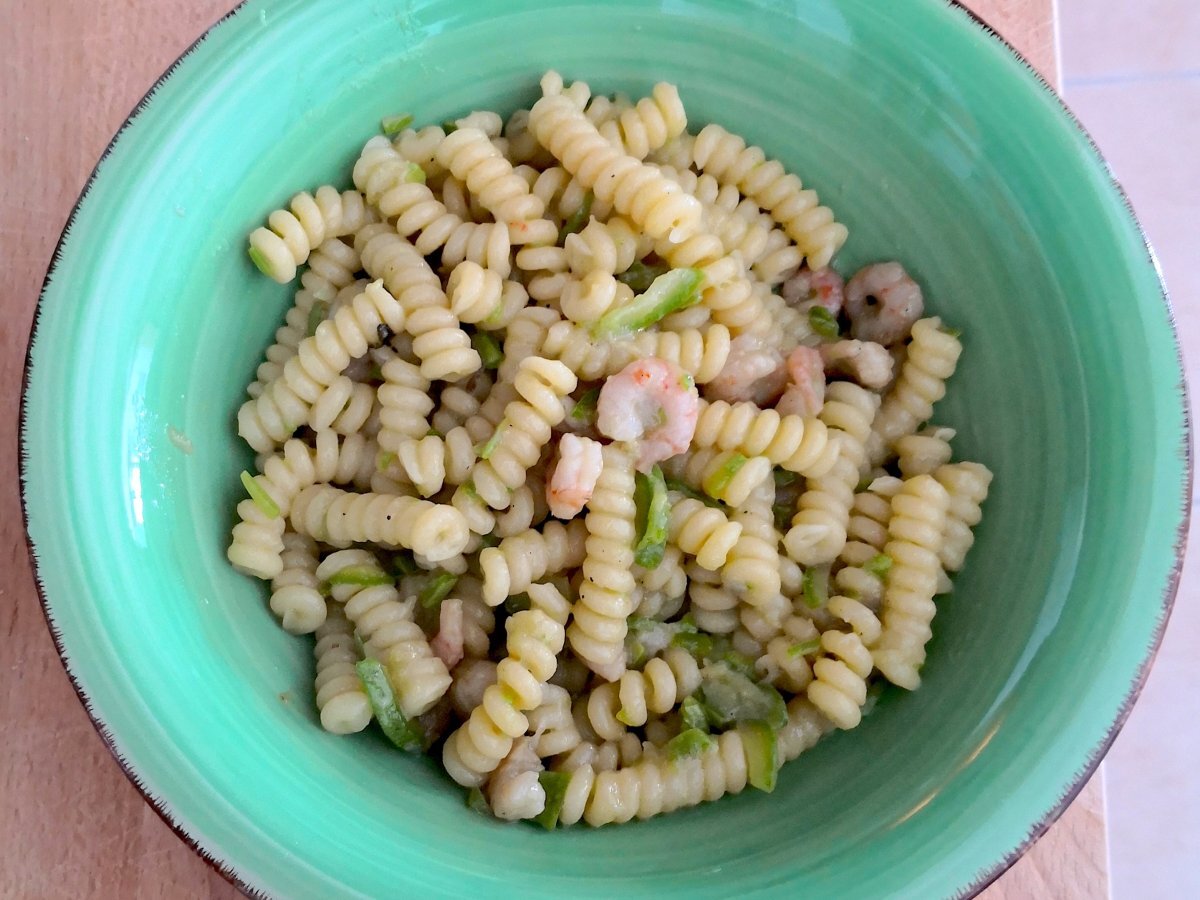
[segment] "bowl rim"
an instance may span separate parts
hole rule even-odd
[[[1036,80],[1040,90],[1050,95],[1069,124],[1087,141],[1140,237],[1146,257],[1155,272],[1161,301],[1165,308],[1180,374],[1178,394],[1182,407],[1184,482],[1184,506],[1172,551],[1173,563],[1161,596],[1159,614],[1147,652],[1103,739],[1094,747],[1064,793],[1042,817],[1033,823],[1022,841],[956,891],[955,898],[974,898],[1009,870],[1042,837],[1064,813],[1096,771],[1123,728],[1144,687],[1157,655],[1177,597],[1187,544],[1194,498],[1195,474],[1194,441],[1190,397],[1176,315],[1157,256],[1126,191],[1094,139],[1058,91],[1030,61],[991,24],[960,0],[927,0],[961,12],[989,39],[999,42]],[[127,128],[133,123],[173,74],[215,31],[244,10],[251,0],[239,0],[238,4],[210,25],[167,67],[125,117],[104,148],[75,201],[52,252],[34,310],[22,369],[17,438],[19,493],[26,549],[41,610],[63,669],[92,726],[126,778],[175,835],[217,873],[246,896],[266,899],[272,895],[250,883],[234,865],[220,857],[218,848],[208,847],[190,833],[169,809],[166,798],[152,794],[131,762],[122,755],[107,725],[94,710],[89,695],[74,673],[42,581],[38,560],[29,531],[29,514],[26,493],[30,457],[26,452],[29,389],[33,349],[47,291],[63,251],[64,244],[102,166]]]

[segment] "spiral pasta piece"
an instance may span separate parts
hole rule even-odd
[[[789,556],[803,566],[829,564],[839,556],[846,542],[848,525],[860,468],[865,458],[865,442],[870,434],[878,403],[876,395],[850,382],[836,382],[828,386],[826,401],[819,416],[839,442],[839,456],[832,469],[822,476],[810,478],[806,489],[799,499],[798,508],[784,541]]]
[[[746,456],[765,456],[775,465],[809,477],[819,477],[829,471],[837,460],[838,443],[830,440],[827,427],[818,418],[806,419],[793,415],[781,415],[773,410],[764,410],[748,402],[730,403],[723,401],[708,402],[702,399],[692,446],[700,448],[714,447],[720,450],[734,450]]]
[[[280,515],[270,516],[251,499],[240,501],[236,509],[240,521],[233,528],[231,542],[227,552],[227,558],[234,567],[240,571],[264,580],[269,580],[279,575],[283,567],[281,557],[284,547],[283,538],[286,519]]]
[[[888,526],[889,538],[885,551],[893,562],[888,573],[881,614],[882,634],[871,650],[875,665],[888,680],[909,690],[915,690],[920,684],[919,670],[925,659],[925,645],[931,636],[930,625],[937,610],[932,599],[936,592],[941,566],[939,556],[950,498],[945,488],[930,475],[921,475],[906,481],[892,501],[893,514]]]
[[[673,498],[668,527],[668,539],[682,551],[694,556],[698,565],[710,571],[718,571],[725,563],[731,550],[741,536],[742,528],[740,523],[730,521],[722,511],[691,498]]]
[[[771,326],[770,318],[764,314],[763,300],[747,277],[743,262],[739,257],[727,254],[719,237],[709,232],[695,232],[683,240],[672,238],[658,240],[655,245],[655,252],[675,268],[688,267],[698,268],[704,275],[704,285],[701,295],[702,304],[709,310],[714,321],[727,327],[732,335],[769,333]]]
[[[423,497],[431,497],[440,491],[446,478],[446,445],[443,439],[432,434],[419,439],[408,439],[400,442],[396,450],[397,461],[404,472]]]
[[[566,219],[579,212],[585,204],[589,189],[585,187],[566,170],[556,165],[551,165],[537,175],[531,188],[532,192],[544,201],[546,214],[557,230]],[[599,219],[609,219],[612,211],[611,204],[593,197],[590,213]],[[540,241],[527,241],[527,243],[545,243]]]
[[[396,234],[385,230],[374,234],[364,231],[355,240],[362,245],[361,253],[364,267],[388,285],[408,314],[404,327],[413,337],[412,350],[421,361],[422,374],[429,379],[457,380],[478,370],[480,366],[478,354],[471,348],[468,336],[461,330],[457,319],[450,310],[449,300],[442,289],[441,282],[415,247]]]
[[[545,577],[580,565],[584,559],[587,532],[583,521],[574,519],[566,524],[553,521],[547,522],[542,530],[530,529],[520,534],[505,538],[496,547],[486,548],[480,552],[480,567],[484,578],[483,597],[488,606],[497,606],[510,596],[528,591],[533,583]]]
[[[749,496],[772,478],[772,465],[770,460],[763,456],[746,457],[734,451],[719,451],[709,448],[690,451],[687,455],[677,456],[668,462],[667,467],[669,471],[701,489],[710,496],[735,507],[743,505]]]
[[[756,669],[763,673],[763,680],[783,689],[796,693],[803,691],[812,680],[812,669],[807,657],[816,651],[806,651],[806,646],[815,643],[819,649],[820,632],[811,620],[803,616],[789,616],[782,622],[781,633],[770,638],[765,644],[762,655],[756,659]]]
[[[339,375],[334,377],[330,384],[324,387],[309,408],[307,425],[315,430],[330,429],[333,424],[349,407],[355,399],[355,382],[345,375]],[[369,390],[369,386],[364,386]]]
[[[256,380],[248,386],[247,393],[252,397],[257,397],[268,383],[281,375],[286,362],[296,355],[300,341],[308,336],[310,320],[314,318],[324,319],[338,292],[352,284],[360,265],[358,254],[350,245],[339,239],[331,238],[321,244],[308,259],[309,268],[301,277],[302,289],[296,292],[294,304],[285,317],[285,324],[275,332],[275,342],[267,349],[264,362],[260,364],[256,372]]]
[[[401,215],[410,203],[413,195],[432,198],[433,194],[425,184],[427,174],[418,161],[408,158],[384,136],[375,136],[367,141],[353,167],[352,178],[357,189],[362,192],[368,202],[389,219]],[[413,135],[400,138],[402,144],[407,141],[409,151],[414,151]],[[423,148],[413,154],[425,159],[429,153]],[[437,132],[425,131],[425,137],[435,137]]]
[[[810,702],[838,728],[847,729],[856,727],[861,720],[861,709],[866,700],[867,692],[866,680],[874,666],[871,653],[857,634],[827,630],[821,637],[821,654],[813,664],[813,679],[808,685],[805,692]]]
[[[318,431],[314,437],[315,447],[312,452],[314,483],[350,484],[357,488],[365,489],[376,470],[378,447],[377,443],[360,435],[341,436],[331,431]],[[263,474],[270,480],[274,477],[268,465]]]
[[[732,515],[732,520],[742,526],[742,533],[731,550],[727,561],[720,574],[723,583],[738,594],[745,602],[754,607],[763,607],[781,593],[781,572],[778,549],[779,536],[774,526],[772,505],[773,493],[757,491]]]
[[[966,555],[975,542],[972,529],[982,518],[981,504],[986,500],[993,475],[988,468],[978,463],[964,462],[955,464],[939,466],[933,473],[934,478],[948,491],[949,503],[946,518],[944,539],[939,552],[939,558],[944,569],[949,572],[957,572],[962,568]]]
[[[447,433],[442,443],[444,479],[445,483],[451,485],[462,485],[470,479],[478,459],[475,442],[465,426],[461,426],[452,429]]]
[[[406,324],[408,332],[413,335],[413,350],[421,360],[421,374],[431,380],[457,381],[478,371],[482,364],[478,353],[471,345],[470,338],[460,327],[456,316],[448,309],[436,306],[427,306],[415,310],[409,315]]]
[[[643,159],[651,152],[660,148],[686,131],[687,117],[676,86],[661,82],[654,86],[650,97],[642,98],[634,106],[627,108],[614,107],[614,116],[604,118],[596,123],[599,133],[618,149],[639,160]],[[589,121],[595,122],[594,116],[589,116]]]
[[[299,343],[297,354],[284,365],[283,374],[266,386],[260,396],[243,404],[238,413],[238,433],[257,451],[267,451],[288,438],[308,417],[309,411],[350,362],[381,343],[380,326],[385,325],[394,332],[405,325],[404,308],[378,281],[371,284],[348,305],[341,307],[333,317],[320,323],[313,334]]]
[[[370,585],[340,584],[333,587],[334,597],[344,603],[344,611],[362,642],[365,655],[381,660],[385,665],[388,679],[395,693],[398,707],[407,716],[413,717],[424,713],[448,691],[451,680],[445,664],[433,654],[424,633],[413,620],[413,600],[402,602],[396,588],[390,584]],[[379,568],[378,560],[369,551],[345,550],[331,554],[318,566],[317,577],[326,581],[349,565]]]
[[[499,441],[489,455],[476,464],[473,475],[475,489],[479,496],[495,510],[506,509],[511,501],[511,492],[525,483],[528,469],[537,463],[542,449],[550,440],[552,426],[557,425],[565,416],[562,399],[577,387],[577,378],[563,363],[531,356],[521,362],[515,381],[515,387],[521,398],[506,407],[503,421],[498,427]]]
[[[403,158],[420,166],[428,179],[435,179],[446,176],[445,168],[436,161],[437,149],[446,136],[445,128],[437,125],[429,125],[418,129],[406,128],[392,140],[392,146]],[[376,140],[376,147],[380,143]]]
[[[378,390],[377,395],[381,407],[380,420],[379,445],[386,452],[397,453],[402,443],[408,440],[415,440],[427,434],[429,427],[428,417],[434,406],[434,401],[429,395],[431,383],[429,378],[422,374],[420,367],[398,357],[392,357],[381,366],[383,381]]]
[[[444,434],[466,423],[468,419],[478,414],[483,402],[487,399],[495,383],[491,373],[482,370],[464,382],[446,385],[438,399],[437,408],[430,420],[434,429]]]
[[[354,542],[371,542],[410,549],[436,562],[459,554],[466,546],[469,532],[462,514],[452,507],[404,496],[369,493],[349,493],[328,485],[314,485],[303,490],[293,504],[292,523],[297,531],[335,546],[346,546]]]
[[[564,249],[554,246],[527,246],[516,254],[515,263],[521,271],[530,273],[526,278],[526,285],[530,298],[538,302],[549,304],[555,304],[571,282],[571,278],[567,273],[566,255]]]
[[[894,446],[897,456],[897,464],[902,477],[908,478],[920,474],[932,474],[938,467],[949,463],[952,455],[950,442],[955,435],[954,429],[938,426],[929,426],[914,434],[904,436],[896,440]]]
[[[761,282],[770,285],[776,285],[785,281],[798,271],[804,260],[804,253],[778,228],[768,231],[764,246],[753,259],[746,257],[756,278]],[[752,229],[754,225],[747,225],[748,229]],[[751,231],[756,237],[758,232]],[[732,230],[736,233],[736,225]]]
[[[505,358],[496,372],[501,384],[512,381],[516,373],[521,360],[529,356],[537,355],[546,356],[539,352],[549,330],[553,325],[563,320],[556,310],[538,306],[528,306],[517,313],[507,328],[503,346]]]
[[[371,230],[374,226],[361,230],[356,236],[355,245],[361,254],[367,244],[381,233],[391,233],[410,240],[422,258],[440,250],[443,266],[452,266],[469,259],[507,278],[511,272],[510,253],[512,242],[509,226],[502,223],[474,223],[450,212],[425,184],[407,181],[390,192],[384,205],[385,215],[396,217],[394,229],[385,227]],[[387,166],[407,169],[408,163],[396,154],[387,159]],[[371,270],[364,258],[364,267]]]
[[[696,563],[687,565],[688,583],[687,590],[691,613],[698,628],[712,634],[730,634],[738,627],[739,598],[733,589],[723,584],[719,574],[705,570]]]
[[[746,141],[713,123],[700,130],[693,147],[693,159],[698,171],[710,173],[723,183],[736,185],[741,192],[771,214],[803,252],[811,268],[818,269],[827,265],[846,240],[849,230],[835,221],[831,210],[821,205],[815,191],[805,190],[798,176],[787,173],[778,161],[768,159],[760,147],[746,145]]]
[[[262,464],[263,472],[254,478],[258,485],[277,506],[282,516],[287,516],[296,495],[304,488],[318,480],[313,450],[300,439],[289,439],[279,452],[269,455]]]
[[[549,326],[537,350],[539,356],[560,361],[583,380],[593,380],[615,374],[639,355],[630,342],[613,342],[594,340],[587,330],[572,323],[559,321]]]
[[[755,285],[740,272],[732,276],[712,281],[702,294],[703,303],[711,312],[713,321],[728,327],[732,335],[750,334],[765,335],[771,332],[773,321],[766,311],[762,294],[755,290]],[[713,273],[720,270],[714,265],[703,268],[707,277],[711,278]]]
[[[738,608],[739,629],[734,633],[733,642],[737,649],[739,642],[746,644],[744,649],[738,651],[751,658],[759,657],[771,640],[782,634],[786,622],[791,616],[793,610],[791,601],[781,593],[782,587],[779,591],[755,606],[745,602]]]
[[[528,184],[513,172],[512,164],[497,150],[484,132],[474,127],[460,127],[447,136],[438,147],[436,157],[439,163],[451,171],[499,222],[527,221],[540,218],[545,210],[541,199],[530,193]]]
[[[473,261],[465,260],[454,267],[447,283],[447,292],[453,313],[460,321],[470,323],[482,323],[498,313],[503,313],[502,300],[504,281],[497,273],[485,269]]]
[[[526,164],[534,168],[544,170],[553,163],[552,157],[537,141],[529,129],[529,110],[523,108],[515,111],[510,115],[504,126],[503,133],[508,142],[507,156],[514,165],[519,166]]]
[[[671,665],[671,659],[680,659],[676,655],[670,658],[656,657],[649,660],[642,671],[629,670],[622,674],[619,681],[600,685],[593,690],[587,701],[588,718],[597,735],[606,740],[618,740],[628,727],[642,727],[652,715],[663,715],[669,712],[698,686],[698,680],[694,683],[683,681]],[[686,677],[692,673],[689,666],[679,672]]]
[[[675,332],[664,331],[640,333],[633,338],[632,342],[639,356],[651,356],[673,363],[693,377],[697,384],[705,384],[715,379],[722,372],[730,352],[731,335],[728,328],[720,324],[713,324],[702,331],[698,329],[685,329]]]
[[[684,567],[682,550],[674,544],[668,544],[664,549],[662,558],[657,566],[649,569],[637,565],[633,569],[637,586],[637,614],[650,618],[665,620],[680,608],[687,586],[687,575]]]
[[[872,434],[867,446],[870,465],[878,465],[887,459],[895,441],[904,435],[913,433],[919,424],[931,418],[934,404],[945,395],[945,381],[953,374],[962,351],[962,344],[955,335],[943,329],[940,317],[930,317],[916,321],[912,329],[912,339],[908,346],[905,360],[896,383],[885,397],[875,421]]]
[[[702,201],[707,229],[701,243],[695,243],[691,249],[681,252],[693,255],[699,265],[712,264],[722,255],[737,256],[745,267],[752,268],[757,279],[768,284],[777,284],[798,269],[804,258],[803,252],[780,230],[774,227],[770,216],[762,213],[752,200],[743,200],[735,185],[722,185],[710,174],[701,175],[686,169],[681,171],[669,166],[660,166],[662,173]],[[658,248],[659,255],[678,251],[670,247]]]
[[[482,704],[473,711],[468,721],[449,737],[443,751],[443,761],[448,772],[455,781],[464,786],[479,786],[511,750],[514,740],[526,733],[530,724],[525,713],[535,709],[542,703],[544,685],[554,673],[557,666],[556,654],[562,649],[564,638],[562,626],[540,610],[529,609],[516,613],[507,620],[507,657],[498,664],[497,682],[485,691]]]
[[[847,531],[847,541],[838,557],[843,566],[834,573],[834,581],[838,590],[858,597],[872,608],[877,609],[882,599],[883,583],[881,576],[862,568],[873,558],[882,552],[887,541],[887,528],[891,515],[891,499],[903,483],[898,479],[876,479],[867,491],[856,493],[852,506]]]
[[[313,653],[316,660],[315,700],[323,729],[335,734],[355,733],[365,729],[373,717],[371,707],[355,668],[359,655],[355,647],[353,628],[339,605],[330,601],[325,619],[315,632],[316,642]]]
[[[613,771],[622,766],[631,766],[645,757],[644,744],[634,734],[626,732],[619,740],[603,741],[593,734],[554,763],[555,770],[565,772],[574,772],[585,767],[590,767],[594,772]],[[575,721],[579,728],[578,714]]]
[[[395,219],[395,232],[406,238],[411,238],[421,256],[428,256],[441,249],[443,265],[452,266],[469,259],[497,272],[504,279],[511,271],[509,256],[511,241],[509,227],[503,223],[476,224],[452,213],[421,180],[411,180],[411,161],[379,139],[371,139],[355,166],[355,179],[375,201],[385,216]],[[428,172],[433,163],[425,167]]]
[[[340,410],[334,416],[328,427],[336,433],[347,436],[368,434],[377,435],[378,427],[372,424],[377,407],[377,392],[373,385],[362,382],[353,382],[348,397],[340,402]],[[320,405],[320,400],[310,412],[309,427],[319,428],[322,420],[315,415],[315,411]]]
[[[767,285],[760,283],[755,283],[754,287],[762,304],[764,317],[770,321],[770,329],[766,336],[779,348],[789,348],[801,345],[814,345],[819,339],[814,334],[808,316],[786,302],[780,295],[773,293]]]
[[[327,185],[318,188],[314,195],[302,192],[293,197],[287,209],[276,210],[269,215],[267,227],[256,228],[249,236],[249,248],[251,257],[262,272],[280,283],[287,283],[295,277],[297,268],[308,260],[312,251],[330,238],[352,233],[372,220],[361,195],[356,191],[341,193]]]
[[[871,646],[877,641],[881,633],[882,626],[876,614],[865,604],[857,600],[841,595],[835,595],[826,603],[826,608],[829,613],[849,625],[866,646]]]
[[[532,487],[530,481],[513,490],[508,508],[496,515],[495,535],[500,538],[510,537],[524,532],[534,525],[534,519],[537,513],[536,493],[545,491],[544,484],[538,479],[534,479]]]
[[[633,290],[619,282],[610,274],[596,269],[579,280],[567,281],[561,292],[559,303],[562,312],[570,321],[581,324],[589,324],[595,322],[611,309],[622,306],[633,299]]]
[[[576,233],[567,235],[564,242],[565,259],[572,273],[580,277],[596,271],[616,276],[628,270],[635,260],[645,255],[649,248],[628,220],[616,215],[604,223],[593,215],[585,227]]]
[[[635,584],[632,573],[635,540],[634,453],[624,445],[610,444],[603,447],[604,465],[590,501],[585,523],[587,534],[582,580],[567,636],[574,651],[591,669],[611,682],[624,671],[624,641],[627,629],[626,619],[630,615]]]
[[[562,95],[542,97],[531,110],[530,127],[537,138],[584,187],[592,189],[599,200],[612,203],[615,209],[656,240],[670,235],[679,239],[685,238],[699,227],[701,215],[700,203],[663,176],[655,169],[613,147],[571,101]]]
[[[768,251],[779,252],[774,235],[778,235],[793,252],[795,257],[795,268],[799,267],[803,254],[788,242],[783,232],[774,232],[756,217],[747,217],[739,214],[734,210],[723,209],[715,204],[707,204],[705,210],[708,227],[720,241],[726,254],[737,254],[746,266],[753,268],[757,276],[761,260]]]
[[[580,745],[582,739],[573,717],[571,695],[564,688],[549,683],[542,686],[542,702],[527,714],[528,728],[537,736],[535,749],[539,757],[543,758],[569,753]]]
[[[280,618],[282,627],[291,634],[306,634],[316,631],[325,620],[327,614],[325,598],[319,593],[316,572],[318,564],[317,545],[312,539],[294,532],[284,532],[281,558],[282,570],[272,581],[272,594],[270,600],[270,607],[273,613]]]
[[[573,771],[560,819],[565,824],[572,824],[581,818],[593,826],[646,818],[717,799],[726,794],[739,794],[748,782],[746,751],[739,731],[728,731],[717,737],[714,745],[696,757],[671,761],[659,756],[647,756],[634,765],[610,771],[596,771],[589,765]]]

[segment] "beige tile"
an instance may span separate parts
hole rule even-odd
[[[1064,72],[1068,80],[1152,73],[1200,72],[1200,4],[1193,0],[1058,0]]]
[[[1143,694],[1106,760],[1112,895],[1116,900],[1138,897],[1181,898],[1200,896],[1200,869],[1194,864],[1200,843],[1200,780],[1197,776],[1196,748],[1200,746],[1200,720],[1196,686],[1200,681],[1200,583],[1200,553],[1194,551],[1187,560],[1174,614]],[[1200,520],[1193,512],[1192,547],[1200,546]]]
[[[1066,101],[1090,132],[1128,194],[1144,228],[1156,250],[1170,292],[1185,347],[1185,355],[1193,385],[1200,385],[1200,280],[1200,165],[1194,148],[1200,147],[1200,79],[1170,78],[1154,81],[1069,87],[1065,92]]]
[[[1194,505],[1191,545],[1174,613],[1145,690],[1106,761],[1112,889],[1113,898],[1186,898],[1200,896],[1200,868],[1195,863],[1200,845],[1200,782],[1196,748],[1200,746],[1200,562],[1200,505]],[[1195,409],[1200,398],[1200,232],[1200,177],[1193,148],[1200,146],[1200,78],[1074,81],[1068,67],[1066,99],[1091,132],[1128,193],[1158,253],[1174,302]],[[1096,50],[1097,33],[1075,34],[1065,14],[1063,38],[1069,62],[1072,46],[1083,40],[1087,55],[1100,62],[1105,51]],[[1170,41],[1158,33],[1150,40],[1136,33],[1128,36],[1128,42],[1151,41],[1131,48],[1131,59],[1161,53]],[[1194,33],[1200,33],[1200,4],[1155,2],[1146,5],[1158,8],[1174,7],[1192,16]],[[1063,9],[1085,6],[1078,0],[1062,0]]]

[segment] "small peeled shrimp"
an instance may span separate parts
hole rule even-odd
[[[804,267],[782,284],[781,293],[786,302],[793,306],[805,311],[813,306],[822,306],[835,316],[840,313],[843,305],[845,283],[841,275],[831,267],[825,267],[814,271]]]
[[[847,375],[863,387],[879,391],[892,381],[894,360],[888,349],[880,344],[858,340],[840,340],[834,343],[821,345],[818,349],[827,372]]]
[[[645,473],[656,463],[687,450],[694,434],[699,414],[699,395],[692,378],[676,365],[654,357],[633,361],[615,375],[608,378],[600,392],[597,408],[597,424],[601,433],[614,440],[639,441],[637,469]]]
[[[492,811],[497,818],[508,820],[530,819],[541,813],[545,807],[546,795],[537,775],[545,769],[535,749],[535,738],[524,736],[514,742],[511,750],[489,779],[487,791]]]
[[[447,669],[453,669],[464,657],[464,637],[462,600],[455,598],[447,598],[441,602],[439,617],[439,629],[436,636],[430,642],[431,651],[446,665]]]
[[[486,689],[497,682],[497,664],[487,659],[469,659],[456,667],[449,695],[454,710],[461,718],[467,718],[475,708],[482,704]]]
[[[772,405],[779,397],[787,382],[788,376],[783,356],[778,350],[754,335],[742,334],[732,340],[727,360],[719,375],[705,386],[706,398],[734,403],[748,401],[763,407]]]
[[[558,448],[558,460],[552,475],[546,484],[546,498],[551,514],[562,519],[570,519],[577,515],[591,497],[603,466],[602,449],[597,441],[566,432],[560,438]]]
[[[807,418],[816,416],[824,406],[825,386],[824,364],[820,352],[813,348],[798,346],[790,353],[787,360],[787,370],[791,381],[775,407],[778,412],[785,415],[791,414]]]
[[[851,336],[856,339],[875,342],[886,346],[894,344],[908,337],[915,322],[924,314],[924,303],[921,288],[897,261],[869,265],[859,270],[845,286],[845,309],[851,321]]]

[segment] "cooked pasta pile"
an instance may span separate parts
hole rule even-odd
[[[270,606],[288,632],[315,636],[316,702],[323,728],[338,735],[362,731],[374,720],[399,749],[436,752],[475,805],[501,818],[598,825],[643,818],[753,787],[772,790],[778,768],[832,730],[856,727],[882,681],[917,689],[936,606],[968,552],[992,475],[979,463],[951,461],[953,430],[928,423],[962,352],[958,334],[924,312],[923,292],[898,263],[871,264],[845,282],[830,264],[848,233],[812,190],[758,148],[712,123],[692,134],[676,87],[659,83],[644,100],[596,95],[548,72],[538,102],[503,119],[492,111],[413,130],[410,116],[386,121],[353,166],[353,190],[301,193],[250,235],[249,256],[268,277],[301,285],[237,416],[238,431],[258,455],[227,556],[239,570],[271,582]]]

